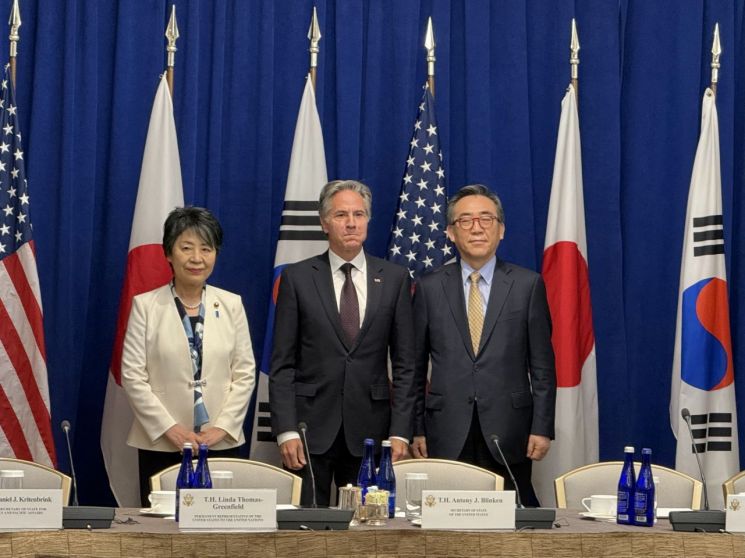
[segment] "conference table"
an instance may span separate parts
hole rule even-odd
[[[662,518],[653,528],[620,526],[613,523],[581,518],[576,510],[557,510],[556,527],[550,530],[496,531],[444,531],[426,530],[410,525],[405,519],[393,519],[384,527],[357,526],[347,531],[280,531],[265,533],[180,533],[174,521],[140,515],[137,509],[119,509],[110,530],[17,531],[0,533],[0,558],[34,558],[89,557],[106,558],[235,557],[268,558],[278,557],[299,558],[331,557],[335,558],[494,557],[516,557],[523,558],[554,557],[745,557],[745,535],[724,533],[685,533],[673,531],[668,521]]]

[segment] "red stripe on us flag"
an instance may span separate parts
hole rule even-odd
[[[4,301],[0,297],[0,340],[8,356],[12,368],[16,375],[25,395],[50,461],[54,464],[55,458],[55,453],[51,430],[49,411],[40,391],[33,370],[31,362],[25,350],[25,345],[19,334],[12,317],[8,312]],[[0,288],[2,293],[13,292],[13,290],[8,284]],[[7,266],[7,261],[18,257],[14,254],[3,260],[3,265]],[[22,304],[25,308],[28,302],[22,299]],[[35,344],[35,338],[33,343],[28,344]]]
[[[2,429],[12,449],[15,458],[33,461],[33,456],[23,432],[21,425],[2,385],[0,385],[0,429]]]
[[[46,356],[44,335],[42,310],[33,291],[19,257],[19,253],[23,250],[22,246],[17,252],[3,260],[9,276],[13,284],[21,302],[27,319],[31,327],[38,348],[44,361],[46,362]],[[32,251],[32,259],[31,264],[35,267],[35,256],[33,256],[33,247],[31,247]]]

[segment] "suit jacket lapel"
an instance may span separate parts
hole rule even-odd
[[[354,349],[360,342],[369,328],[376,315],[380,300],[383,287],[383,272],[382,267],[378,266],[369,256],[366,256],[367,274],[367,297],[365,314],[360,331],[352,348]]]
[[[347,350],[350,349],[341,326],[333,284],[329,260],[328,251],[317,257],[313,264],[314,271],[313,280],[320,300],[327,315],[328,319],[336,334]]]
[[[442,285],[445,292],[445,297],[448,302],[456,327],[460,334],[465,347],[472,359],[476,359],[472,347],[465,300],[463,290],[463,285],[460,265],[456,264],[447,267],[443,274]]]
[[[490,293],[486,311],[479,350],[481,350],[486,342],[489,338],[511,289],[513,281],[505,267],[503,262],[498,259],[494,271]]]
[[[175,364],[173,368],[188,370],[191,376],[191,360],[188,339],[185,332],[184,327],[179,315],[171,288],[170,284],[163,287],[159,292],[157,296],[158,304],[166,309],[164,315],[162,325],[164,330],[172,333],[173,337],[173,342],[182,346],[181,358],[182,362]],[[188,366],[185,365],[188,361]]]
[[[225,312],[217,299],[215,290],[208,285],[205,288],[205,298],[204,334],[202,352],[202,373],[204,377],[207,366],[213,362],[213,359],[207,356],[211,354],[216,342],[221,343],[217,340],[222,338],[222,332],[218,330],[221,324],[220,319],[224,318]],[[208,342],[208,338],[215,342]]]

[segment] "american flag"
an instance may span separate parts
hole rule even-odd
[[[53,466],[56,460],[52,435],[41,300],[29,211],[30,206],[15,96],[9,77],[9,66],[6,65],[0,93],[0,456],[13,457]]]
[[[396,218],[389,244],[388,259],[408,268],[412,278],[416,278],[454,258],[454,250],[445,233],[447,202],[445,175],[439,143],[437,124],[434,107],[434,99],[429,88],[425,85],[422,101],[419,107],[403,179]]]

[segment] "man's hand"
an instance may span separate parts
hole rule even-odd
[[[535,461],[539,461],[543,459],[549,451],[551,442],[549,437],[531,434],[529,437],[527,451],[527,457]]]
[[[224,439],[227,434],[227,432],[222,429],[218,427],[211,427],[197,434],[197,439],[200,444],[204,443],[211,447],[219,442]]]
[[[411,445],[411,453],[414,458],[426,458],[428,457],[426,440],[426,436],[415,436]]]
[[[394,462],[407,458],[409,454],[408,447],[409,447],[407,443],[400,439],[391,437],[390,440],[391,444],[391,448],[392,460]]]
[[[293,438],[280,445],[280,452],[283,463],[288,469],[295,470],[301,469],[305,466],[306,462],[302,441],[298,438]]]
[[[196,434],[191,430],[177,423],[170,428],[165,433],[166,438],[179,450],[182,450],[184,443],[191,443],[193,450],[198,448],[199,441]]]

